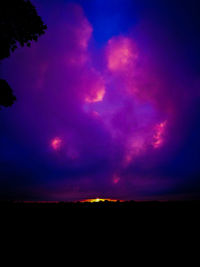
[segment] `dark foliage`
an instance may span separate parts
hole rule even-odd
[[[31,41],[37,41],[39,36],[45,33],[47,26],[43,22],[40,16],[39,17],[35,8],[29,0],[1,0],[0,5],[0,60],[1,60],[10,56],[11,52],[14,52],[19,45],[23,47],[24,45],[31,46]],[[12,92],[12,90],[8,84],[5,80],[0,80],[0,106],[8,107],[12,105],[16,99]]]
[[[10,53],[16,49],[18,45],[24,46],[25,45],[29,46],[31,45],[30,41],[37,41],[39,36],[45,33],[46,25],[44,25],[42,20],[40,16],[39,17],[35,8],[30,1],[20,0],[1,0],[0,7],[0,42],[1,46],[0,53],[0,60],[10,56]]]
[[[12,90],[9,85],[5,80],[0,79],[0,108],[1,110],[1,106],[8,107],[12,105],[16,99],[16,98],[13,94]]]

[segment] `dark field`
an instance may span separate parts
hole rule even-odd
[[[164,228],[162,234],[165,232],[164,225],[175,227],[178,229],[182,229],[183,225],[192,224],[191,230],[195,227],[199,228],[200,201],[193,201],[161,202],[157,201],[151,202],[137,202],[133,201],[123,202],[110,202],[108,201],[95,203],[81,202],[21,202],[8,201],[4,202],[0,202],[0,207],[1,221],[7,228],[7,224],[11,225],[11,229],[16,223],[28,227],[33,224],[40,227],[44,230],[49,225],[58,230],[62,227],[70,226],[70,229],[75,229],[82,232],[89,228],[90,232],[92,228],[95,232],[105,227],[113,231],[116,228],[125,230],[129,227],[134,228],[136,235],[137,229],[143,228],[143,231],[152,227],[156,228],[159,227]]]
[[[155,209],[162,210],[180,210],[185,209],[190,210],[195,209],[200,212],[200,201],[173,201],[161,202],[157,201],[147,202],[137,202],[133,201],[119,202],[110,202],[108,201],[95,203],[83,202],[85,203],[79,202],[24,202],[6,201],[2,201],[0,204],[0,209],[34,209],[63,209],[61,210],[70,209],[122,209],[145,210],[151,210]]]

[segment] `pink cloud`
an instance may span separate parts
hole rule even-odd
[[[59,168],[69,170],[70,173],[66,179],[80,179],[87,176],[102,179],[95,172],[103,172],[102,176],[113,184],[118,186],[127,177],[124,173],[137,164],[144,169],[151,164],[151,159],[159,162],[163,151],[171,141],[170,148],[180,141],[179,135],[175,136],[179,125],[180,112],[191,99],[185,84],[179,83],[174,78],[169,68],[162,72],[161,68],[162,60],[157,56],[152,59],[141,40],[133,35],[119,36],[112,37],[103,47],[93,51],[93,28],[79,5],[69,4],[66,8],[64,15],[49,26],[47,32],[38,44],[34,44],[31,50],[25,48],[17,51],[5,64],[10,72],[17,74],[10,79],[19,101],[14,108],[15,112],[9,119],[17,137],[25,143],[27,147],[31,146],[49,164],[57,164]],[[157,178],[148,180],[145,176],[144,182],[138,180],[143,176],[139,176],[133,183],[134,186],[154,186]],[[102,63],[97,68],[94,58],[98,54],[102,55]],[[18,61],[22,62],[18,69]]]

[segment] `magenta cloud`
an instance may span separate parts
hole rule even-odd
[[[96,48],[93,36],[93,27],[79,4],[67,4],[65,8],[64,15],[48,26],[48,31],[36,44],[32,44],[31,49],[27,48],[18,49],[12,57],[4,62],[5,69],[4,74],[14,89],[18,100],[10,113],[9,122],[16,133],[17,140],[36,153],[41,161],[58,169],[52,182],[51,174],[47,171],[43,183],[42,192],[50,199],[69,199],[92,196],[102,193],[109,197],[109,192],[118,197],[126,195],[128,199],[131,187],[137,199],[138,192],[152,190],[156,188],[170,188],[173,183],[156,173],[149,175],[148,171],[171,155],[171,150],[180,145],[181,139],[177,139],[180,132],[184,135],[180,118],[191,105],[191,96],[187,89],[188,84],[181,80],[177,79],[179,67],[173,65],[170,58],[168,64],[165,53],[156,48],[154,41],[149,42],[149,49],[145,47],[145,42],[152,33],[148,23],[138,25],[137,34],[132,29],[125,35],[113,36],[102,48]],[[165,67],[161,68],[162,63]]]

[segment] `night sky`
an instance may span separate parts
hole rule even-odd
[[[171,200],[200,199],[200,19],[200,1],[188,0],[76,0],[72,1],[62,0],[32,0],[48,29],[44,35],[40,37],[37,43],[32,43],[31,47],[18,48],[9,58],[2,61],[0,67],[0,77],[7,80],[17,97],[16,103],[11,108],[5,108],[0,111],[0,199],[13,200],[48,200],[69,201],[100,197],[127,200]]]

